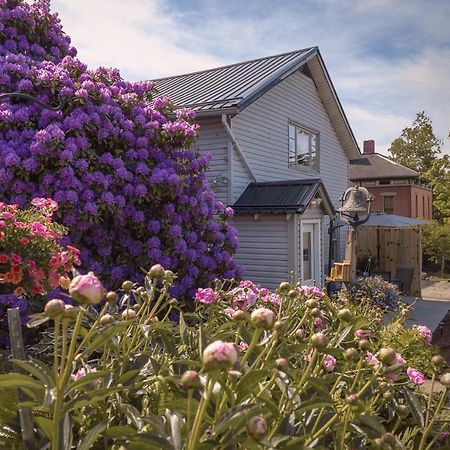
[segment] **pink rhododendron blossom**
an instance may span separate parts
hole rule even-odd
[[[422,385],[425,381],[425,375],[421,372],[414,368],[408,367],[407,372],[407,374],[411,382],[418,385]]]
[[[432,341],[432,332],[428,327],[423,325],[418,325],[420,326],[416,326],[415,328],[419,334],[425,341],[426,342],[431,345]]]
[[[220,294],[216,292],[211,288],[199,288],[196,293],[195,298],[196,301],[203,304],[210,305],[218,301],[220,297]]]
[[[325,294],[324,293],[319,287],[315,286],[301,286],[301,289],[306,296],[310,296],[318,298],[322,298]]]
[[[336,360],[333,356],[329,355],[327,355],[324,360],[322,364],[324,368],[327,372],[331,372],[334,371],[336,364]]]

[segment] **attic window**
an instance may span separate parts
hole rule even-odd
[[[314,170],[318,170],[319,133],[300,126],[289,121],[289,144],[288,161],[289,167],[307,167]]]

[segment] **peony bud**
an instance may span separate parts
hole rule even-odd
[[[192,389],[199,388],[201,385],[200,378],[198,372],[194,370],[188,370],[183,373],[183,374],[181,378],[181,382],[185,390],[186,389]]]
[[[438,369],[442,369],[446,364],[446,360],[440,355],[434,355],[431,360],[431,362],[434,367]]]
[[[179,303],[177,299],[175,298],[171,298],[169,301],[169,305],[172,306],[177,306]]]
[[[289,363],[287,359],[285,358],[277,358],[275,362],[277,369],[285,371],[289,368]]]
[[[348,348],[343,352],[343,356],[346,361],[357,361],[359,358],[359,352],[354,348]]]
[[[45,314],[49,317],[53,319],[58,318],[62,315],[65,310],[65,302],[59,299],[53,299],[49,301],[45,304],[44,310]]]
[[[148,276],[152,279],[161,280],[164,278],[165,274],[165,270],[163,266],[159,264],[154,264],[150,269],[148,273]]]
[[[78,309],[71,305],[67,304],[65,305],[64,318],[65,319],[75,319],[78,313]]]
[[[440,377],[440,380],[441,384],[447,388],[449,388],[450,386],[450,373],[448,372],[444,374]]]
[[[396,411],[399,417],[403,417],[403,418],[408,416],[410,411],[409,410],[408,406],[401,404],[396,406]]]
[[[134,286],[134,284],[131,280],[127,280],[122,283],[122,288],[126,293],[130,293],[132,290]]]
[[[353,314],[351,310],[346,308],[338,311],[338,317],[341,321],[349,323],[350,322],[353,320]]]
[[[320,307],[319,306],[319,301],[317,299],[313,298],[307,300],[306,301],[305,303],[307,307],[311,309]]]
[[[251,418],[250,419],[248,423],[247,428],[249,435],[255,439],[255,440],[259,440],[265,436],[267,434],[268,428],[266,420],[261,416],[255,416]]]
[[[145,295],[146,293],[146,289],[143,287],[141,286],[136,289],[136,294],[140,295],[141,296]]]
[[[115,320],[113,316],[109,314],[106,314],[102,316],[99,322],[101,326],[105,326],[110,324],[114,322]]]
[[[387,391],[383,393],[383,398],[388,401],[392,400],[394,396],[394,395],[392,391]]]
[[[396,363],[397,358],[395,350],[391,348],[381,348],[378,354],[378,358],[381,362],[387,366],[390,366]]]
[[[106,302],[110,304],[116,304],[118,300],[118,298],[117,293],[113,291],[108,291],[105,297]]]
[[[284,330],[286,326],[285,322],[281,321],[276,321],[274,324],[274,329],[277,331],[282,331]]]
[[[370,349],[370,342],[366,339],[361,339],[358,344],[359,344],[360,349],[366,351]]]
[[[310,310],[310,315],[315,318],[321,316],[321,310],[318,308],[314,308]]]
[[[297,339],[301,340],[304,339],[305,335],[305,333],[303,329],[300,329],[296,330],[295,334],[297,338]]]
[[[389,432],[386,432],[381,438],[381,440],[385,443],[394,447],[397,445],[395,444],[397,444],[395,435]]]
[[[228,343],[218,340],[208,345],[205,349],[203,353],[203,362],[207,370],[220,370],[227,369],[233,366],[238,360],[238,356],[236,348],[233,343]]]
[[[244,320],[247,316],[247,314],[242,310],[238,310],[234,312],[232,316],[232,319],[237,321]]]
[[[170,270],[165,270],[164,275],[164,281],[169,282],[167,283],[171,283],[173,282],[175,278],[175,274]]]
[[[346,401],[348,404],[353,405],[357,404],[358,400],[358,396],[355,394],[349,394],[351,395],[347,396]]]
[[[299,294],[297,290],[293,289],[288,292],[287,296],[292,299],[296,298],[298,295]]]
[[[275,321],[275,313],[271,310],[263,307],[255,310],[251,313],[250,319],[257,327],[262,328],[266,330],[269,330],[273,328]]]
[[[85,275],[79,275],[74,278],[71,282],[69,288],[69,293],[73,299],[80,303],[97,304],[101,302],[105,294],[105,290],[102,285],[98,278],[95,276],[93,272],[89,272]]]
[[[286,291],[290,288],[290,284],[287,282],[284,282],[280,283],[279,287],[279,291]]]
[[[310,338],[312,346],[315,348],[323,348],[327,346],[328,342],[328,338],[322,333],[315,333]]]
[[[136,312],[131,308],[127,308],[129,309],[125,309],[122,313],[122,317],[124,320],[128,320],[132,319],[136,317]]]

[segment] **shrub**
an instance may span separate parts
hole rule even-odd
[[[216,201],[206,182],[205,171],[209,158],[189,148],[196,138],[198,126],[193,122],[194,112],[185,109],[174,111],[168,98],[158,98],[151,82],[129,83],[122,80],[118,71],[102,68],[92,71],[74,57],[76,52],[70,45],[70,40],[62,31],[57,15],[49,12],[48,1],[40,0],[30,6],[24,0],[0,0],[0,92],[18,91],[30,95],[47,104],[63,106],[57,111],[47,109],[37,103],[13,97],[0,102],[0,199],[22,206],[33,197],[51,197],[61,204],[55,218],[70,229],[70,242],[80,248],[83,267],[100,274],[108,285],[117,287],[119,281],[126,277],[142,281],[143,269],[156,261],[177,272],[180,276],[170,289],[173,296],[194,295],[196,286],[206,285],[217,277],[233,278],[237,273],[232,256],[237,246],[236,232],[227,222],[233,211]]]
[[[397,309],[400,297],[398,289],[394,284],[390,283],[379,276],[375,276],[373,277],[365,277],[352,284],[348,290],[341,291],[341,295],[356,303],[361,302],[369,302],[374,306],[384,309]]]
[[[320,290],[285,284],[274,294],[247,281],[225,290],[219,282],[209,291],[199,290],[195,312],[184,313],[169,295],[173,274],[157,269],[155,278],[147,277],[143,288],[126,281],[120,295],[107,294],[107,301],[100,312],[85,304],[51,312],[55,328],[54,363],[48,367],[36,360],[15,363],[29,371],[30,375],[0,375],[0,401],[16,387],[26,387],[37,428],[36,443],[41,447],[51,443],[53,450],[68,445],[69,439],[80,447],[129,449],[266,448],[388,448],[430,448],[446,429],[445,407],[450,381],[448,375],[442,376],[445,391],[428,397],[420,387],[425,378],[396,347],[383,347],[381,310],[368,307],[367,303],[354,303],[341,299],[330,300]],[[2,422],[8,428],[10,440],[18,437],[14,411],[11,420]],[[433,382],[443,368],[437,363],[433,367]],[[31,320],[37,323],[49,318],[41,313]],[[174,312],[178,321],[169,320]],[[67,433],[61,433],[63,422]]]

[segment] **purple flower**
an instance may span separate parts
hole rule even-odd
[[[425,380],[425,377],[423,373],[414,368],[408,367],[407,370],[407,374],[409,378],[410,381],[415,384],[420,385],[424,384]]]
[[[199,288],[195,296],[195,300],[200,303],[204,304],[209,305],[216,302],[220,297],[220,294],[214,291],[213,289],[209,288],[204,288],[206,289]]]
[[[336,360],[333,356],[329,355],[327,355],[323,361],[322,365],[325,370],[325,371],[330,372],[334,371],[336,364]]]

